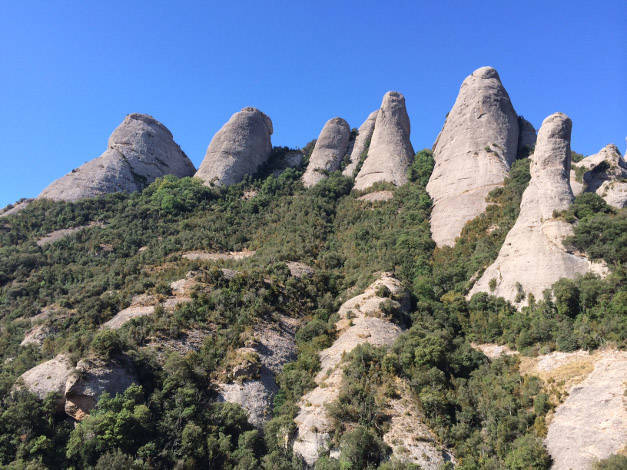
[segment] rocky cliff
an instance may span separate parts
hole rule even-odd
[[[47,199],[73,201],[114,192],[132,192],[141,190],[157,178],[169,174],[181,177],[194,175],[195,169],[193,164],[174,141],[171,133],[165,126],[150,116],[143,114],[129,114],[110,136],[107,150],[99,157],[90,161],[50,184],[38,197]]]
[[[365,161],[355,180],[355,189],[360,190],[366,189],[378,182],[388,182],[397,185],[401,185],[407,182],[407,171],[414,157],[414,151],[410,141],[410,122],[406,109],[404,96],[396,91],[389,91],[384,95],[381,106],[377,114],[370,144]]]
[[[469,296],[478,292],[487,292],[519,304],[526,303],[531,293],[536,299],[541,299],[543,291],[561,278],[570,278],[592,271],[601,272],[601,267],[591,263],[583,256],[567,252],[562,243],[564,238],[572,234],[572,225],[557,217],[558,213],[569,208],[573,200],[573,194],[569,184],[571,119],[561,113],[555,113],[545,119],[539,132],[535,150],[531,158],[531,180],[522,197],[520,213],[514,226],[507,235],[496,261],[489,266],[471,290]]]
[[[485,198],[491,190],[502,184],[517,153],[519,138],[519,122],[507,92],[503,86],[496,70],[490,67],[482,67],[473,72],[462,84],[457,98],[433,147],[435,166],[426,189],[434,201],[431,217],[431,229],[433,238],[438,246],[452,245],[466,223],[483,212],[487,205]],[[524,145],[529,145],[531,139],[526,125]]]
[[[234,114],[214,136],[207,150],[204,158],[195,176],[200,178],[207,184],[214,184],[227,186],[241,181],[245,176],[254,174],[262,164],[267,161],[272,151],[271,136],[273,129],[272,122],[269,117],[254,107],[247,107]]]
[[[306,170],[302,178],[305,187],[311,187],[326,177],[327,173],[339,170],[342,161],[347,153],[350,139],[350,128],[347,122],[343,118],[336,117],[329,120],[324,126],[317,140]]]

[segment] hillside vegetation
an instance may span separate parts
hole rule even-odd
[[[627,256],[627,214],[609,206],[597,194],[583,193],[563,218],[574,225],[574,235],[567,242],[571,248],[605,261],[612,271],[604,280],[591,275],[562,281],[520,311],[502,299],[482,293],[465,300],[472,282],[494,261],[506,235],[517,219],[522,194],[529,180],[529,159],[516,160],[503,187],[490,192],[488,211],[467,224],[454,247],[436,248],[428,224],[432,203],[425,189],[434,164],[430,150],[417,153],[404,186],[377,183],[370,191],[393,191],[390,201],[360,201],[350,179],[336,172],[310,189],[303,189],[300,170],[288,169],[274,177],[270,167],[227,188],[211,188],[192,178],[161,177],[139,193],[109,195],[72,203],[37,200],[17,214],[0,219],[0,465],[9,468],[238,468],[292,469],[302,467],[288,446],[299,399],[316,385],[313,379],[320,366],[317,353],[334,342],[338,305],[370,284],[381,271],[393,272],[411,292],[411,313],[389,312],[405,330],[390,350],[363,345],[350,352],[339,399],[329,407],[336,426],[333,439],[341,454],[319,459],[316,469],[415,468],[389,459],[390,449],[382,440],[389,423],[383,411],[397,377],[406,380],[439,444],[452,450],[460,469],[549,468],[551,461],[541,441],[546,432],[545,414],[554,406],[538,377],[520,376],[516,356],[491,361],[470,346],[473,341],[506,344],[530,356],[555,350],[595,349],[610,344],[624,349],[627,336],[627,293],[624,288]],[[279,374],[273,416],[263,429],[254,428],[239,405],[216,401],[216,385],[236,350],[248,344],[254,324],[282,316],[300,319],[296,336],[298,356]],[[95,409],[76,425],[57,411],[54,395],[42,400],[24,390],[14,391],[13,384],[24,371],[63,352],[75,363],[85,357],[131,360],[141,381],[117,396],[102,395]],[[169,310],[158,307],[153,315],[134,319],[118,330],[101,330],[101,325],[130,304],[133,296],[146,293],[164,297],[171,294],[170,282],[184,277],[190,269],[199,272],[202,288],[192,292],[191,301]],[[255,255],[244,260],[207,263],[181,258],[188,251],[224,252],[255,249]],[[201,332],[201,346],[190,351],[161,354],[152,346],[181,338],[191,331]],[[48,332],[40,347],[35,344],[20,345],[36,316],[47,310],[55,312],[44,320]],[[42,246],[36,241],[56,230],[86,225],[101,222]],[[299,261],[315,268],[313,276],[291,277],[287,261]],[[239,274],[227,277],[218,267],[236,269]]]

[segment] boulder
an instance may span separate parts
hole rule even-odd
[[[254,107],[247,107],[231,116],[229,120],[214,136],[207,150],[204,158],[195,176],[201,178],[207,185],[211,184],[228,186],[240,182],[245,176],[254,174],[268,159],[272,151],[271,136],[273,132],[273,124],[269,117]]]
[[[568,252],[563,245],[563,239],[573,233],[572,226],[555,215],[570,207],[574,198],[569,182],[571,156],[570,151],[571,120],[563,113],[555,113],[545,119],[539,132],[536,147],[531,159],[531,179],[522,197],[519,216],[514,226],[508,234],[495,262],[489,266],[470,291],[469,296],[479,292],[486,292],[502,297],[519,305],[527,302],[531,293],[537,299],[541,299],[544,291],[561,278],[572,278],[591,271],[602,274],[603,267],[592,263],[585,257]]]
[[[388,182],[398,186],[404,184],[408,181],[407,171],[414,157],[414,152],[410,139],[410,122],[406,109],[404,96],[396,91],[389,91],[384,95],[381,106],[376,117],[375,125],[366,159],[355,180],[354,188],[358,190],[364,190],[378,182]]]
[[[342,173],[345,176],[351,177],[355,176],[355,172],[360,162],[366,157],[371,141],[372,135],[374,131],[376,118],[379,110],[376,110],[371,113],[361,126],[360,126],[352,148],[350,153],[349,162]]]
[[[99,359],[83,359],[78,362],[75,372],[68,378],[65,384],[65,413],[79,421],[93,409],[101,395],[106,392],[111,395],[122,393],[131,385],[140,383],[132,363],[128,359],[122,358],[116,360],[106,361]]]
[[[165,126],[150,116],[143,114],[129,114],[110,136],[107,150],[99,157],[90,161],[50,184],[37,198],[72,201],[110,193],[139,191],[159,177],[170,174],[180,177],[191,176],[196,172],[193,164],[174,141],[171,133]]]
[[[20,377],[17,384],[17,388],[23,387],[43,400],[49,393],[56,393],[60,395],[59,406],[62,409],[66,382],[74,370],[74,366],[67,355],[61,354],[52,359],[44,362],[23,373]]]
[[[571,184],[575,185],[577,189],[575,195],[585,192],[594,192],[600,196],[610,205],[616,208],[624,208],[627,204],[627,164],[621,155],[619,150],[614,144],[609,144],[596,154],[586,157],[577,163],[573,163],[573,169],[570,174],[571,178]]]
[[[302,177],[304,186],[309,187],[313,186],[326,177],[327,173],[339,170],[342,161],[347,152],[350,138],[350,128],[347,122],[343,118],[336,117],[329,120],[324,126],[317,140],[306,170]]]
[[[519,138],[519,126],[518,117],[496,70],[490,67],[481,67],[464,80],[454,104],[433,147],[435,166],[426,189],[433,200],[431,219],[432,237],[438,246],[453,245],[467,222],[484,212],[487,205],[486,196],[495,188],[502,185],[512,163],[516,160]]]

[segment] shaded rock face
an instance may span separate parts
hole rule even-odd
[[[342,173],[344,176],[351,177],[355,176],[355,172],[360,162],[369,148],[374,130],[378,110],[372,112],[359,128],[358,133],[351,151],[348,164],[345,168]]]
[[[180,177],[191,176],[196,172],[193,164],[174,141],[171,133],[165,126],[150,116],[142,114],[129,114],[115,130],[109,138],[107,150],[99,157],[90,161],[50,184],[38,197],[47,199],[72,201],[115,192],[130,192],[139,191],[159,177],[170,174]]]
[[[572,234],[572,226],[563,220],[553,217],[554,212],[560,212],[569,208],[573,200],[573,195],[569,184],[571,120],[561,112],[545,118],[539,133],[535,151],[531,158],[531,181],[523,194],[519,217],[507,236],[495,262],[489,266],[471,290],[468,297],[477,292],[488,292],[518,304],[526,303],[530,293],[537,299],[542,298],[542,292],[562,277],[571,278],[591,271],[602,273],[601,266],[590,263],[587,258],[567,252],[562,243],[564,238]],[[489,286],[492,280],[494,290]]]
[[[410,141],[410,123],[405,104],[405,99],[403,95],[394,91],[389,91],[384,95],[381,107],[377,114],[368,154],[355,180],[355,189],[364,190],[378,182],[388,182],[398,186],[404,184],[408,181],[407,172],[414,156],[414,151]]]
[[[239,404],[246,410],[250,423],[257,427],[262,427],[265,422],[270,419],[273,406],[273,400],[278,388],[275,378],[286,363],[296,359],[296,345],[294,337],[300,320],[283,316],[275,324],[265,323],[257,326],[254,333],[255,343],[251,348],[241,348],[242,351],[251,352],[259,359],[259,363],[255,365],[254,378],[218,384],[218,400]],[[250,369],[242,372],[246,376],[251,376]],[[232,370],[229,375],[238,376],[237,372]]]
[[[600,196],[610,205],[616,208],[624,208],[627,204],[627,164],[621,155],[619,150],[615,145],[609,144],[596,154],[587,157],[573,165],[573,169],[570,173],[570,178],[574,194],[578,195],[584,192],[594,192]],[[583,173],[583,177],[578,178],[576,173]]]
[[[336,117],[329,120],[324,126],[317,140],[306,170],[302,178],[305,187],[309,187],[313,186],[326,177],[326,173],[339,170],[342,161],[347,152],[350,139],[350,128],[347,122],[343,118]]]
[[[545,444],[554,462],[552,468],[556,470],[583,469],[591,469],[596,461],[617,453],[623,449],[627,438],[627,410],[624,405],[625,383],[627,376],[627,354],[623,351],[609,351],[602,354],[585,380],[571,389],[566,400],[557,408],[548,428]]]
[[[537,137],[536,131],[532,124],[521,116],[519,116],[519,127],[518,150],[518,155],[526,155],[530,154],[534,147],[536,143]]]
[[[434,202],[431,218],[432,237],[438,246],[453,245],[465,224],[483,212],[487,205],[485,199],[489,192],[503,183],[511,165],[516,158],[519,142],[519,122],[509,97],[496,70],[490,67],[481,67],[464,80],[456,100],[434,145],[435,166],[426,189]],[[525,142],[530,143],[530,134],[525,124]]]
[[[299,403],[300,410],[294,421],[297,426],[297,434],[293,444],[293,451],[302,457],[308,465],[313,465],[322,451],[329,446],[331,423],[324,405],[332,402],[338,398],[342,384],[343,372],[341,365],[344,354],[348,353],[360,344],[369,343],[378,346],[390,346],[401,333],[401,329],[387,318],[381,308],[381,303],[390,300],[393,308],[407,310],[409,306],[409,297],[407,292],[398,280],[389,273],[384,273],[361,294],[345,302],[338,311],[340,319],[336,324],[338,336],[333,345],[319,353],[321,369],[315,378],[317,387],[302,397]],[[381,286],[387,288],[396,301],[379,296]]]
[[[269,117],[254,107],[247,107],[232,115],[228,122],[215,134],[207,150],[204,158],[195,176],[200,178],[207,184],[212,184],[228,186],[240,182],[245,176],[255,174],[260,166],[267,161],[272,151],[271,136],[273,132],[273,125]]]
[[[124,392],[130,385],[139,383],[136,373],[130,361],[123,359],[107,362],[100,360],[93,360],[83,359],[77,364],[75,373],[70,376],[65,385],[65,413],[75,419],[80,420],[93,409],[102,393],[106,392],[112,395]]]

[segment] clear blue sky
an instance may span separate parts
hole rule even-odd
[[[213,135],[232,114],[245,106],[259,107],[274,121],[273,145],[301,146],[316,136],[327,119],[341,115],[355,128],[374,110],[387,90],[396,89],[405,95],[412,126],[412,141],[416,149],[431,147],[464,77],[483,64],[496,67],[518,113],[524,115],[537,127],[548,114],[562,110],[574,120],[572,149],[589,155],[611,141],[625,152],[627,90],[627,4],[625,0],[588,2],[580,1],[309,1],[191,2],[181,1],[3,1],[0,15],[0,207],[21,197],[35,197],[49,182],[103,152],[109,135],[129,112],[149,113],[165,124],[197,167]]]

